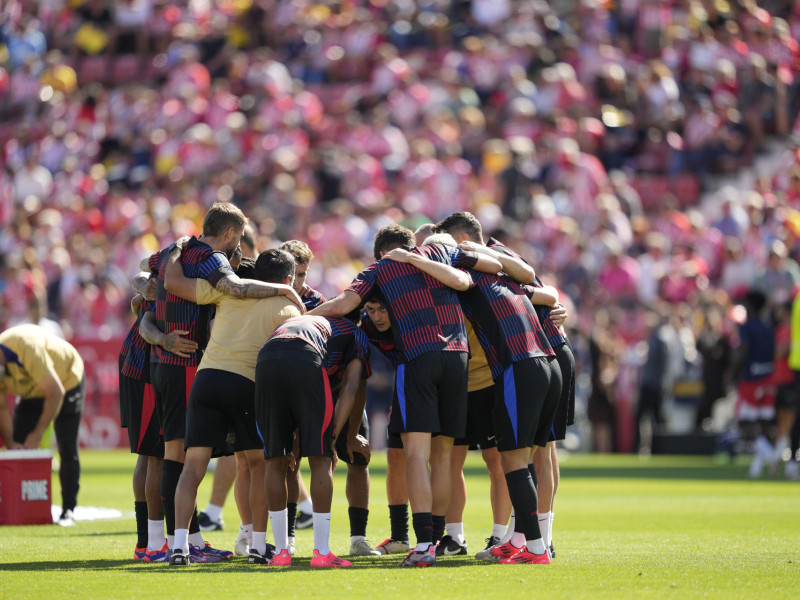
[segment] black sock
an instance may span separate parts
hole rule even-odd
[[[432,543],[436,544],[441,540],[444,534],[445,526],[446,516],[442,516],[432,515],[433,529],[433,536]]]
[[[349,507],[348,510],[350,525],[350,533],[351,537],[359,536],[366,537],[366,531],[368,520],[369,510],[364,508]]]
[[[135,501],[135,512],[137,531],[137,548],[146,548],[148,543],[148,517],[147,502]]]
[[[288,537],[295,537],[295,528],[297,513],[297,503],[287,503],[287,521],[288,529],[287,527]]]
[[[182,463],[165,459],[162,465],[161,498],[164,510],[167,532],[168,535],[174,535],[175,527],[175,495],[177,487],[183,467]]]
[[[413,513],[412,518],[413,526],[417,540],[417,544],[432,543],[433,527],[433,518],[430,512],[424,513]]]
[[[515,512],[515,531],[524,533],[526,541],[541,538],[538,520],[538,500],[535,487],[528,469],[521,469],[505,475],[510,498]]]
[[[408,540],[408,504],[399,504],[397,505],[389,505],[390,518],[391,524],[391,539],[397,541],[403,542]]]
[[[535,468],[533,463],[529,463],[528,465],[528,469],[532,479],[534,486],[538,493],[538,480]]]
[[[197,506],[195,506],[193,514],[190,523],[188,531],[189,531],[189,534],[199,533],[200,531]]]

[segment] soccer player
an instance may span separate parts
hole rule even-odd
[[[252,513],[253,534],[249,560],[266,554],[267,507],[264,492],[264,455],[255,420],[255,371],[258,354],[276,327],[291,317],[300,316],[299,308],[284,297],[257,300],[237,299],[219,292],[205,280],[185,278],[178,262],[172,256],[167,266],[165,286],[168,291],[180,297],[202,304],[216,303],[217,308],[214,327],[191,390],[187,412],[186,460],[176,494],[176,523],[175,546],[170,559],[170,565],[186,567],[191,561],[188,525],[191,518],[197,491],[214,450],[224,452],[229,442],[235,452],[243,454],[250,468],[249,507]],[[267,250],[256,260],[255,279],[266,282],[291,285],[295,264],[290,254],[279,250]]]
[[[150,347],[139,334],[139,326],[150,302],[155,300],[156,281],[146,273],[140,273],[133,281],[134,290],[138,292],[130,305],[137,318],[123,342],[119,358],[120,425],[127,430],[131,452],[138,455],[133,478],[134,503],[137,528],[137,542],[133,559],[159,563],[166,554],[163,519],[163,509],[160,498],[160,476],[164,449],[157,418],[154,414],[155,406],[149,375]]]
[[[302,303],[291,286],[266,283],[239,279],[233,272],[228,261],[238,247],[247,219],[239,209],[230,203],[215,203],[204,217],[203,234],[200,239],[193,238],[186,243],[186,250],[176,244],[153,255],[142,264],[143,269],[158,273],[157,297],[154,311],[148,311],[139,327],[143,338],[153,345],[158,345],[163,337],[176,330],[186,330],[188,339],[198,344],[197,350],[191,353],[177,353],[168,345],[154,348],[151,357],[151,378],[156,400],[156,409],[165,442],[165,456],[162,469],[161,494],[170,546],[174,540],[175,515],[174,504],[175,493],[185,458],[184,445],[187,401],[194,377],[208,341],[209,324],[214,315],[214,307],[200,306],[168,293],[164,285],[167,258],[170,253],[178,253],[186,277],[204,279],[219,291],[235,297],[253,299],[284,295],[302,307]],[[192,519],[190,545],[201,548],[205,546],[196,517]],[[211,558],[219,556],[219,552],[207,546],[206,554]]]
[[[84,363],[75,348],[67,342],[37,325],[26,324],[12,327],[0,333],[0,435],[9,449],[38,449],[49,424],[53,422],[61,463],[59,474],[62,498],[62,510],[58,523],[71,526],[80,484],[80,466],[78,446],[79,430],[85,396]],[[6,393],[18,395],[12,423],[7,404]]]
[[[214,471],[213,482],[211,496],[209,502],[205,509],[198,514],[198,521],[201,531],[221,531],[224,527],[223,508],[230,490],[236,481],[235,498],[240,515],[243,511],[249,515],[249,508],[244,505],[242,499],[246,503],[249,493],[249,468],[246,461],[237,462],[236,455],[218,457]],[[239,271],[243,259],[247,258],[245,269],[252,273],[257,256],[254,252],[254,242],[252,226],[247,223],[239,246],[229,261],[232,269],[241,278],[254,278]],[[240,521],[239,536],[234,544],[234,554],[246,557],[249,551],[248,531],[244,523]],[[250,519],[250,528],[249,532],[252,536],[252,519]]]
[[[390,554],[407,554],[410,549],[408,537],[408,494],[405,473],[405,458],[400,435],[388,433],[386,488],[391,528],[391,536],[376,547],[376,551],[383,555]],[[385,300],[379,294],[367,299],[364,305],[360,326],[367,336],[371,344],[382,353],[395,370],[402,361],[402,355],[397,349],[391,327],[390,319]]]
[[[256,372],[256,416],[267,459],[266,490],[276,548],[274,555],[264,555],[256,562],[251,552],[250,561],[277,566],[291,566],[291,556],[288,551],[286,474],[291,455],[296,458],[300,451],[308,457],[311,470],[311,486],[314,509],[314,549],[310,567],[349,567],[353,564],[335,556],[329,549],[330,513],[333,487],[332,468],[337,440],[351,413],[361,378],[370,376],[369,347],[365,334],[350,320],[335,318],[327,319],[311,315],[290,319],[278,328],[259,354]],[[339,388],[338,401],[334,404],[334,391]]]
[[[734,352],[734,370],[739,380],[738,384],[737,415],[744,438],[749,441],[755,439],[755,455],[750,467],[749,474],[751,478],[757,478],[761,476],[764,464],[770,457],[774,450],[770,439],[774,440],[775,388],[773,381],[775,344],[773,330],[765,321],[763,314],[767,299],[760,291],[751,291],[746,295],[745,304],[747,311],[746,321],[739,328],[740,345]]]
[[[295,542],[295,529],[305,529],[313,525],[313,504],[300,471],[300,459],[295,463],[295,468],[287,473],[287,481],[289,502],[287,506],[288,516],[289,553],[294,554]],[[306,284],[307,275],[314,257],[313,253],[307,244],[299,240],[288,240],[279,246],[279,249],[287,251],[294,257],[296,264],[294,284],[294,288],[303,301],[306,310],[310,311],[326,301],[324,296]]]
[[[380,290],[387,301],[396,343],[403,356],[403,363],[398,366],[389,429],[391,433],[400,433],[406,459],[406,477],[412,510],[412,518],[418,545],[400,565],[409,567],[435,565],[434,530],[434,514],[442,536],[451,483],[451,455],[454,438],[463,436],[466,424],[468,342],[456,290],[466,289],[471,282],[466,273],[449,267],[473,268],[482,271],[498,273],[502,265],[490,258],[441,245],[425,245],[409,252],[402,249],[415,245],[414,233],[401,226],[392,224],[376,233],[373,251],[377,262],[363,271],[343,294],[311,312],[329,317],[345,315]],[[429,272],[443,271],[442,281],[431,276]]]
[[[495,399],[493,411],[494,433],[509,493],[516,517],[514,535],[508,543],[494,547],[490,551],[495,559],[504,564],[549,564],[550,559],[541,534],[537,517],[538,501],[529,462],[534,445],[546,447],[561,390],[561,374],[552,350],[533,307],[518,284],[509,278],[496,275],[472,273],[473,285],[460,295],[461,305],[487,358],[495,385]],[[448,233],[461,242],[460,247],[486,253],[501,263],[505,273],[524,282],[533,280],[535,273],[523,260],[509,251],[499,252],[484,245],[480,223],[469,213],[455,213],[437,225],[433,231]]]

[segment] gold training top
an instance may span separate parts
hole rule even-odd
[[[468,392],[472,392],[484,389],[494,384],[491,371],[487,359],[470,322],[465,319],[465,323],[466,327],[471,356],[468,365]]]
[[[196,287],[197,304],[216,304],[217,308],[214,323],[208,344],[197,370],[216,369],[234,373],[255,381],[255,372],[258,354],[277,326],[292,317],[300,316],[300,311],[291,301],[282,296],[263,299],[238,299],[218,291],[205,280],[197,278]]]
[[[77,351],[71,344],[35,324],[23,324],[8,329],[0,334],[0,348],[5,356],[6,366],[6,374],[0,385],[8,392],[19,396],[24,399],[44,398],[45,394],[38,384],[47,376],[49,367],[53,368],[66,392],[78,386],[84,375],[84,363]]]

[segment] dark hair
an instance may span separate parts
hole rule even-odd
[[[361,313],[362,311],[360,306],[342,317],[352,322],[357,325],[361,324],[360,323],[361,317]]]
[[[452,214],[434,226],[433,233],[447,233],[458,239],[461,235],[466,234],[472,242],[483,243],[482,230],[481,224],[473,214],[469,212],[458,212]]]
[[[230,203],[224,202],[219,202],[212,205],[204,218],[203,227],[203,235],[209,237],[217,237],[225,234],[228,229],[233,228],[237,231],[243,229],[248,222],[248,220],[239,208]]]
[[[256,263],[255,259],[245,257],[241,259],[241,261],[236,271],[236,275],[242,279],[257,279],[255,273]]]
[[[745,301],[746,307],[751,309],[756,313],[760,313],[766,304],[767,298],[761,291],[755,290],[751,290],[746,294]]]
[[[261,281],[272,283],[283,283],[286,278],[294,274],[295,266],[295,262],[293,258],[289,253],[282,250],[274,249],[270,249],[260,254],[255,263],[255,278]]]
[[[246,245],[254,250],[256,246],[255,236],[255,232],[251,225],[247,224],[246,225],[241,239],[241,243]]]
[[[380,260],[381,256],[381,252],[387,252],[396,248],[407,246],[413,247],[416,243],[414,233],[409,229],[398,224],[393,224],[379,230],[375,236],[373,250],[375,259]]]

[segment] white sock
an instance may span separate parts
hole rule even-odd
[[[299,502],[297,506],[298,511],[308,514],[313,514],[313,505],[310,497]]]
[[[174,549],[174,542],[175,536],[173,535],[167,535],[167,539],[168,547],[170,550]]]
[[[198,533],[189,534],[188,539],[190,544],[197,547],[204,548],[205,546],[205,542],[201,532],[196,532]]]
[[[446,531],[448,535],[449,535],[460,544],[463,545],[464,543],[463,526],[463,522],[458,523],[446,523]]]
[[[260,555],[264,555],[266,552],[266,532],[258,532],[254,531],[252,535],[252,539],[251,550],[256,550]]]
[[[204,511],[211,520],[217,522],[221,521],[223,508],[224,507],[212,504],[209,504]]]
[[[148,542],[147,549],[152,552],[155,551],[160,551],[163,547],[165,542],[164,529],[164,520],[148,520]]]
[[[189,553],[189,539],[188,541],[189,534],[188,529],[175,529],[174,545],[173,550],[182,549],[185,555]]]
[[[493,524],[493,528],[491,536],[493,537],[502,539],[505,535],[507,531],[506,525],[500,524]]]
[[[515,525],[515,512],[513,508],[512,511],[510,521],[506,532],[502,538],[500,543],[504,544],[509,542],[514,533]]]
[[[240,522],[239,533],[236,542],[237,543],[243,540],[251,541],[252,536],[252,524],[246,525]]]
[[[329,544],[330,523],[331,513],[322,513],[312,512],[313,519],[314,539],[315,549],[323,556],[330,553]]]
[[[514,532],[510,540],[510,542],[514,547],[518,548],[522,548],[526,542],[525,538],[524,533],[520,532]]]
[[[526,540],[527,550],[530,552],[537,555],[541,555],[545,553],[546,549],[544,541],[541,537],[535,540]]]
[[[424,552],[428,550],[432,544],[433,543],[418,543],[415,549],[415,551],[420,552]]]
[[[549,538],[549,539],[552,544],[553,534],[553,530],[554,512],[551,511],[550,514]],[[548,548],[549,546],[551,544],[548,544]]]
[[[365,541],[367,537],[363,536],[352,536],[350,537],[351,543],[351,545],[359,541]]]
[[[552,514],[548,512],[546,513],[539,513],[538,516],[539,527],[541,532],[542,538],[546,547],[549,547],[550,541],[550,514]]]
[[[288,513],[286,508],[280,511],[269,511],[269,519],[271,523],[275,542],[276,549],[275,554],[279,554],[283,550],[288,548]]]

